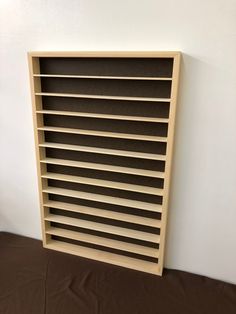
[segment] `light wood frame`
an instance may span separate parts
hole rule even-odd
[[[154,274],[161,275],[163,270],[164,254],[169,195],[176,108],[180,62],[181,52],[29,52],[28,57],[31,89],[36,153],[39,191],[41,214],[43,247],[64,252]],[[55,74],[41,73],[39,61],[44,58],[114,58],[114,63],[116,58],[173,59],[172,76],[167,77],[151,76],[153,77],[107,75]],[[118,85],[120,81],[161,82],[171,82],[170,97],[140,97],[116,95],[87,95],[75,93],[46,92],[41,89],[41,81],[48,78],[81,80],[88,79],[99,80],[115,80]],[[154,103],[160,102],[169,104],[169,117],[115,114],[72,111],[50,110],[44,109],[43,105],[44,97],[58,97],[99,99],[117,101],[140,101]],[[50,126],[45,125],[44,115],[50,116],[54,115],[87,119],[101,119],[105,124],[107,120],[120,121],[134,121],[138,123],[157,123],[168,126],[167,136],[122,133]],[[129,150],[104,148],[92,146],[57,143],[48,143],[45,139],[45,134],[50,131],[59,133],[74,134],[91,137],[118,139],[166,143],[166,154],[158,154],[150,152],[141,152]],[[47,156],[47,149],[99,154],[105,155],[165,162],[164,172],[121,165],[116,165],[84,161],[51,158]],[[128,183],[49,172],[47,170],[48,165],[98,170],[116,174],[136,175],[163,179],[163,188]],[[79,205],[59,201],[51,200],[49,195],[59,195],[81,200],[99,202],[116,206],[126,206],[148,212],[161,213],[161,218],[157,219],[132,214],[134,213],[121,212],[95,207]],[[120,226],[67,216],[51,214],[50,208],[56,208],[65,212],[84,214],[142,226],[150,228],[160,228],[160,235]],[[162,204],[155,204],[143,201],[98,194],[93,192],[94,186],[117,190],[155,195],[162,197]],[[76,184],[84,184],[91,188],[91,192],[49,186],[48,180],[54,180]],[[159,249],[113,238],[100,236],[99,232],[133,239],[158,244]],[[158,260],[154,262],[99,249],[99,246],[136,254]],[[96,230],[97,235],[52,226],[52,222],[86,230]],[[85,244],[79,245],[58,240],[54,237],[79,241]],[[97,245],[97,248],[85,247],[87,243]]]

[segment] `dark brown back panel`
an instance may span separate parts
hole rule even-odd
[[[69,211],[67,211],[55,208],[50,208],[50,213],[53,214],[61,216],[66,217],[76,218],[80,220],[91,221],[103,224],[109,225],[136,230],[154,234],[160,234],[160,230],[161,229],[148,226],[146,226],[138,224],[130,223],[122,221],[110,219],[107,218],[90,215]]]
[[[57,173],[75,176],[86,177],[95,179],[106,180],[114,182],[120,182],[140,185],[150,187],[163,188],[163,183],[164,179],[158,178],[149,177],[137,175],[132,175],[123,173],[119,173],[107,171],[101,170],[103,171],[97,170],[84,168],[72,167],[65,166],[52,164],[47,164],[47,171],[53,173]]]
[[[155,263],[159,262],[157,258],[155,258],[138,254],[129,252],[127,251],[118,250],[115,248],[105,247],[103,246],[90,243],[85,243],[85,242],[67,238],[59,236],[54,236],[53,234],[52,239],[53,239],[64,242],[73,244],[87,247],[95,249],[102,251],[109,252],[116,254],[127,256],[134,258],[143,260]]]
[[[128,243],[130,243],[143,246],[157,249],[159,248],[159,244],[142,240],[131,238],[113,234],[107,233],[89,229],[82,228],[54,222],[53,223],[52,221],[51,226],[55,227],[73,231],[82,232],[86,234],[89,234],[102,237],[107,239],[111,239]]]
[[[165,77],[172,77],[173,62],[173,58],[59,58],[45,58],[40,58],[40,72],[43,74],[52,74],[75,75],[87,75],[110,76],[122,76]]]
[[[147,97],[166,98],[170,98],[171,86],[171,81],[151,81],[129,80],[117,80],[95,79],[85,79],[63,78],[52,78],[43,77],[41,80],[41,84],[42,92],[57,93],[81,94],[96,95],[117,96],[140,97]]]
[[[45,114],[44,117],[44,126],[51,126],[69,128],[75,128],[89,130],[95,130],[108,132],[123,133],[136,134],[167,137],[168,123],[139,122],[135,121],[124,121],[108,119],[103,119],[91,118],[68,116],[57,115]]]
[[[155,102],[133,101],[126,101],[98,99],[89,99],[73,98],[53,97],[43,96],[42,99],[43,105],[43,109],[48,110],[70,111],[77,112],[85,112],[105,114],[121,115],[125,115],[149,117],[168,118],[169,116],[169,102]]]
[[[57,132],[51,132],[45,131],[45,140],[48,142],[62,143],[66,144],[79,145],[93,147],[107,148],[110,149],[131,151],[158,154],[164,155],[166,151],[166,142],[154,142],[148,141],[132,140],[113,138],[99,137],[95,136],[91,136],[72,134]]]
[[[101,195],[127,199],[130,200],[134,200],[156,204],[162,204],[162,196],[152,195],[151,195],[144,193],[140,193],[123,190],[121,190],[96,186],[91,186],[86,184],[82,184],[57,180],[53,180],[49,179],[47,184],[51,187],[55,187],[84,192],[97,194]]]
[[[53,194],[49,194],[49,199],[54,201],[67,203],[70,204],[85,206],[102,209],[114,212],[123,213],[139,216],[144,217],[150,218],[158,220],[161,220],[161,213],[149,211],[142,210],[140,209],[122,206],[111,204],[99,202],[88,200],[76,198],[65,196]]]
[[[86,153],[88,152],[73,151],[61,149],[57,149],[47,148],[46,151],[46,157],[60,159],[79,161],[98,163],[103,164],[121,166],[133,168],[150,170],[163,172],[165,167],[165,161],[158,161],[139,158],[132,158],[120,156],[104,155],[100,154]]]

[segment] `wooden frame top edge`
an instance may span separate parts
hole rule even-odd
[[[139,57],[147,57],[153,58],[157,57],[162,58],[160,57],[167,58],[172,58],[177,57],[181,55],[181,51],[29,51],[28,54],[29,57],[118,57],[128,57],[132,58]]]

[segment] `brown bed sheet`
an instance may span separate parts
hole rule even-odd
[[[236,314],[236,286],[201,276],[175,270],[165,270],[163,277],[160,277],[78,257],[49,250],[43,249],[41,241],[8,233],[0,232],[0,314],[212,314]]]

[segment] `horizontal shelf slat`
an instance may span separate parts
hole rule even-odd
[[[97,179],[86,177],[75,176],[71,175],[67,175],[58,173],[53,173],[49,172],[47,173],[42,175],[41,177],[43,178],[62,181],[88,185],[97,186],[114,189],[130,191],[139,193],[143,193],[147,194],[163,196],[163,189],[156,188],[147,186],[143,186],[134,184],[129,184],[120,182],[105,180]]]
[[[109,76],[85,75],[71,75],[53,74],[35,74],[32,76],[36,77],[40,77],[59,78],[68,78],[87,79],[101,79],[124,80],[145,80],[158,81],[162,80],[166,81],[170,81],[173,79],[170,77],[144,77],[126,76]]]
[[[59,188],[52,187],[48,187],[42,190],[44,191],[42,192],[46,193],[59,195],[77,198],[89,200],[97,202],[107,203],[117,205],[129,207],[144,210],[156,212],[162,212],[162,206],[159,204],[150,203],[139,201],[122,198],[115,197],[98,194],[84,192]]]
[[[40,110],[35,112],[39,114],[59,115],[69,116],[84,117],[93,118],[106,119],[119,120],[138,121],[145,122],[164,123],[168,123],[170,119],[164,118],[158,118],[152,117],[138,116],[118,115],[112,114],[114,115],[108,114],[103,114],[84,112],[76,112],[66,111],[46,110]]]
[[[125,167],[109,165],[110,164],[101,164],[86,162],[77,161],[61,159],[47,158],[44,159],[39,161],[42,163],[59,165],[82,168],[98,170],[105,171],[121,173],[134,175],[141,176],[145,176],[157,178],[164,178],[164,172],[153,171],[149,170],[134,168]]]
[[[172,100],[169,98],[162,98],[142,97],[136,97],[120,96],[116,96],[100,95],[96,95],[80,94],[54,93],[42,92],[38,92],[34,94],[37,96],[42,96],[61,97],[65,97],[80,98],[99,99],[105,99],[118,100],[137,101],[157,102],[169,102]]]
[[[181,53],[180,51],[93,51],[89,50],[91,51],[79,51],[81,52],[75,51],[33,51],[29,52],[30,56],[33,57],[51,57],[56,58],[54,57],[69,58],[123,58],[173,58],[178,57],[182,54]]]
[[[45,246],[46,248],[51,249],[62,252],[72,254],[86,258],[93,259],[99,261],[116,265],[149,273],[154,274],[159,274],[159,268],[157,263],[154,263],[124,256],[112,253],[89,248],[64,242],[54,240],[50,240]]]
[[[44,207],[61,209],[66,211],[70,211],[78,213],[100,217],[112,219],[131,223],[143,225],[156,228],[160,228],[161,226],[161,221],[157,219],[148,218],[140,216],[123,213],[107,210],[102,209],[98,208],[94,208],[86,206],[72,204],[61,202],[49,200],[42,205],[46,206]]]
[[[158,258],[159,249],[156,249],[142,246],[111,239],[109,239],[101,237],[74,231],[58,228],[53,227],[49,227],[46,231],[47,234],[53,235],[84,242],[99,245],[110,248],[114,248],[116,249],[134,253],[152,257],[157,258]]]
[[[73,145],[69,144],[55,143],[46,142],[44,143],[39,144],[40,147],[45,147],[59,149],[76,151],[80,151],[92,153],[103,154],[118,156],[128,157],[146,159],[163,161],[167,160],[165,155],[156,154],[146,153],[131,151],[112,149],[103,148],[88,146]]]
[[[91,221],[82,220],[80,219],[63,216],[51,214],[48,214],[44,219],[47,221],[59,223],[68,225],[97,231],[131,238],[137,239],[154,243],[158,244],[160,240],[160,235],[145,232],[131,229],[124,228],[106,224],[99,223]]]
[[[55,127],[49,126],[45,126],[36,128],[40,131],[46,131],[55,132],[66,133],[82,135],[94,136],[103,137],[119,138],[124,139],[139,140],[146,141],[163,142],[167,142],[167,137],[162,137],[143,135],[133,134],[119,133],[100,131],[93,130],[77,129],[69,128]]]

